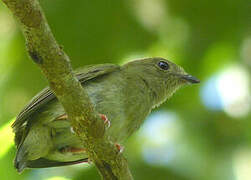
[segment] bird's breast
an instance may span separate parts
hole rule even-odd
[[[149,113],[151,108],[151,103],[142,84],[138,83],[131,83],[119,76],[115,78],[113,77],[110,78],[108,77],[104,80],[101,79],[97,81],[89,83],[86,87],[86,90],[91,100],[94,105],[95,109],[98,113],[106,115],[111,123],[110,128],[106,131],[113,141],[119,142],[123,141],[134,132],[139,128],[143,121]]]

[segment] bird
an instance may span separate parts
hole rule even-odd
[[[95,111],[99,113],[101,118],[108,127],[106,131],[112,142],[116,142],[116,146],[120,151],[122,149],[120,145],[122,143],[137,130],[138,130],[152,110],[157,107],[168,99],[182,86],[201,82],[196,78],[186,73],[183,68],[168,60],[160,57],[147,58],[134,60],[121,66],[113,64],[106,64],[90,65],[80,68],[74,72],[78,80],[84,88],[94,107]],[[42,168],[62,166],[88,162],[88,156],[85,148],[79,137],[75,134],[71,126],[71,123],[61,104],[48,86],[35,96],[24,108],[18,115],[15,121],[12,125],[13,131],[15,134],[15,143],[17,150],[14,161],[14,165],[18,172],[22,172],[26,168]]]

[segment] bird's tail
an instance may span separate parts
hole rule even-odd
[[[26,163],[27,165],[26,160],[26,154],[25,156],[26,152],[25,154],[24,150],[22,145],[18,150],[16,154],[16,156],[14,160],[14,166],[20,174],[27,166]]]
[[[39,124],[35,126],[29,130],[29,131],[21,144],[18,148],[14,162],[14,165],[18,172],[22,172],[27,166],[28,168],[28,162],[32,160],[38,159],[47,155],[52,145],[52,143],[50,133],[50,128],[49,128],[45,126],[40,126]]]

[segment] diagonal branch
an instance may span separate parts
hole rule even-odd
[[[104,136],[105,130],[104,123],[99,117],[92,104],[87,94],[84,90],[79,82],[73,74],[69,58],[57,43],[49,27],[38,0],[2,0],[8,7],[21,24],[21,28],[26,40],[27,50],[30,56],[33,60],[41,69],[43,73],[46,77],[52,90],[62,104],[71,121],[73,128],[76,133],[82,140],[90,158],[95,164],[104,179],[110,180],[115,179],[132,179],[132,177],[128,167],[127,162],[123,156],[118,152],[113,143],[108,140],[108,137]]]

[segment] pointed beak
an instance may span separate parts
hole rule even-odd
[[[193,76],[186,74],[188,75],[183,75],[180,77],[190,83],[194,84],[195,83],[200,83],[200,80]]]

